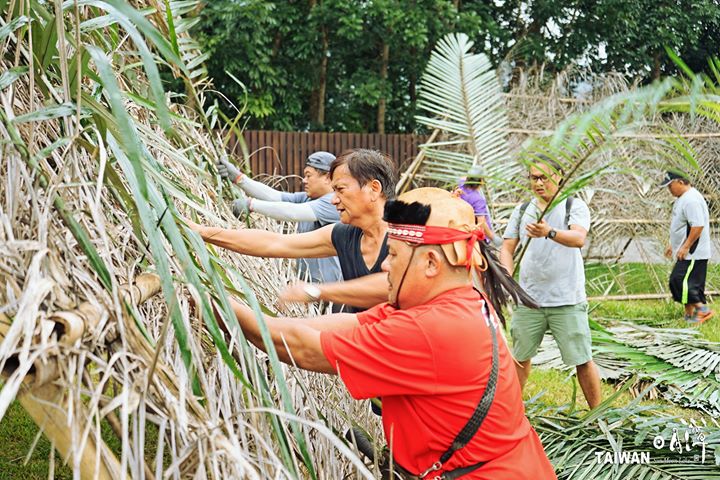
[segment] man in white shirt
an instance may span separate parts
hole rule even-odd
[[[540,215],[555,196],[563,177],[562,166],[545,157],[529,167],[529,178],[534,197],[532,201],[516,206],[504,233],[500,259],[503,265],[512,274],[514,267],[513,254],[518,246],[527,244],[527,249],[521,261],[519,283],[541,308],[531,309],[519,305],[513,313],[511,331],[516,368],[521,387],[525,385],[531,369],[531,359],[536,354],[545,333],[549,329],[559,348],[564,364],[576,368],[578,381],[590,408],[596,407],[601,401],[600,380],[592,356],[583,260],[580,250],[584,244],[590,225],[590,213],[586,204],[579,198],[566,199],[539,219]]]
[[[701,324],[711,318],[714,313],[707,305],[704,293],[708,259],[711,255],[711,248],[708,205],[702,195],[692,187],[688,178],[680,172],[668,171],[660,187],[668,187],[671,194],[676,198],[672,211],[670,230],[670,241],[665,252],[666,257],[677,259],[669,278],[669,286],[674,300],[685,307],[685,320],[693,324]]]

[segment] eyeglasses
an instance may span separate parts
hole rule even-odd
[[[528,175],[528,177],[531,183],[535,183],[539,181],[544,184],[551,180],[545,175],[538,176],[534,175]]]

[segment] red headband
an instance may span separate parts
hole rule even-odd
[[[388,230],[388,237],[394,239],[416,244],[435,245],[449,244],[458,241],[467,240],[466,261],[467,268],[470,269],[472,265],[472,252],[477,241],[483,241],[487,238],[481,229],[476,229],[469,232],[446,227],[403,224],[394,224],[390,223]]]

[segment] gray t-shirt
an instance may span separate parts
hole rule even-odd
[[[686,256],[686,260],[702,260],[709,259],[711,255],[711,242],[710,237],[709,214],[707,203],[701,194],[695,188],[691,188],[675,200],[672,211],[670,230],[670,242],[674,259],[678,251],[687,238],[688,226],[693,227],[703,227],[697,246],[694,252]]]
[[[298,222],[298,233],[303,233],[315,230],[326,225],[339,222],[339,213],[335,207],[331,202],[334,193],[329,193],[317,199],[310,199],[305,192],[287,193],[282,193],[282,201],[296,203],[307,203],[312,209],[317,219],[315,222]],[[298,259],[298,266],[301,277],[309,272],[310,277],[313,282],[334,282],[343,280],[339,262],[337,257]]]
[[[520,265],[520,285],[541,307],[549,307],[575,305],[586,301],[584,266],[580,249],[564,246],[554,240],[542,238],[533,238],[529,243]],[[541,213],[535,199],[528,205],[519,223],[520,205],[515,208],[510,218],[503,237],[509,239],[520,239],[519,249],[529,240],[525,227],[530,223],[535,223]],[[573,199],[569,220],[569,225],[577,225],[587,230],[590,228],[590,213],[586,204],[578,198]],[[564,201],[545,215],[544,219],[552,227],[558,230],[567,230],[569,226],[565,225],[566,201]]]

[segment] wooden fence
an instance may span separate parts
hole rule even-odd
[[[250,156],[250,165],[253,175],[263,174],[287,176],[292,175],[301,176],[308,155],[315,151],[322,150],[338,155],[345,150],[353,148],[364,148],[375,149],[387,154],[392,158],[398,169],[412,161],[419,151],[418,145],[425,141],[426,137],[412,134],[383,134],[307,132],[255,131],[245,131],[243,136]],[[228,147],[231,153],[238,157],[243,157],[236,138],[231,138]],[[300,179],[288,182],[291,188],[300,189]]]

